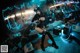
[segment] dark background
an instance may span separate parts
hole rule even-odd
[[[8,32],[7,34],[8,30],[2,16],[2,10],[7,8],[8,7],[13,7],[11,6],[22,4],[23,2],[27,2],[31,0],[0,0],[0,44],[1,46],[2,42],[8,38]]]

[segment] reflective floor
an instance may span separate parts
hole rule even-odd
[[[80,44],[79,44],[74,40],[73,39],[70,43],[68,42],[64,39],[61,39],[59,36],[54,38],[56,42],[59,47],[59,49],[56,49],[50,46],[49,46],[44,50],[46,51],[42,51],[41,49],[34,52],[37,53],[80,53]],[[75,38],[79,38],[80,36],[78,37],[76,34],[77,37]],[[80,39],[79,39],[79,40],[80,40]]]

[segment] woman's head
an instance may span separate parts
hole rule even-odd
[[[37,9],[36,14],[40,14],[42,13],[38,10]]]

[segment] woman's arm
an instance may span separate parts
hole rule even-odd
[[[35,26],[35,30],[40,33],[42,33],[44,30],[42,28],[36,27]]]

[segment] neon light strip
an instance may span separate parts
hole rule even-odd
[[[34,10],[30,9],[31,10],[25,10],[25,12],[22,12],[22,15],[30,14],[34,13]],[[11,18],[15,18],[15,15],[13,14],[10,16],[6,16],[8,17],[3,20],[7,20]],[[19,16],[21,16],[21,11],[20,13],[16,13],[17,18]]]
[[[68,1],[70,2],[66,2],[58,4],[51,6],[49,7],[51,8],[63,5],[66,3],[66,4],[75,3],[72,1]]]

